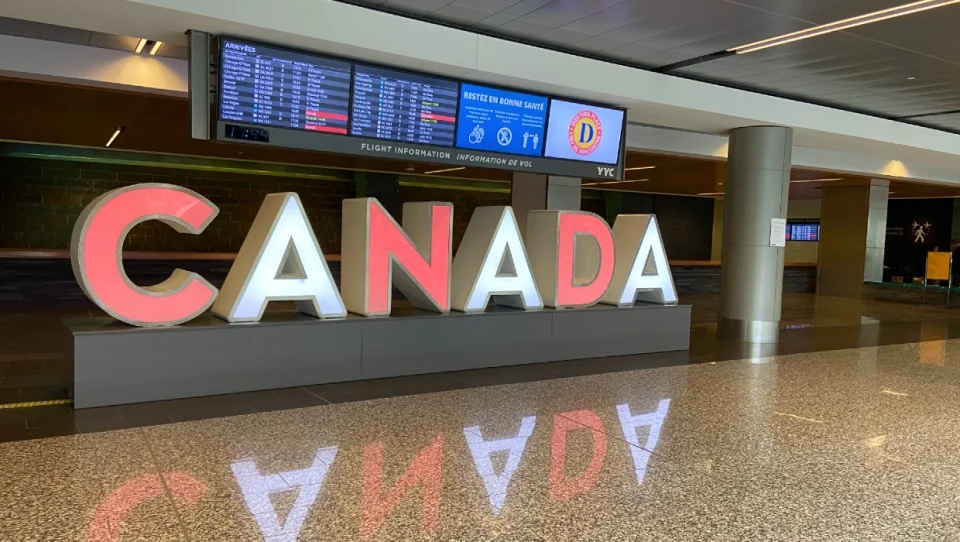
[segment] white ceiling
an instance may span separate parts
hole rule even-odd
[[[135,50],[141,38],[135,37],[123,36],[25,20],[5,17],[0,17],[0,35],[5,35],[44,40],[48,41],[87,46],[131,52]],[[164,43],[158,52],[157,56],[170,58],[187,59],[187,48],[177,44]]]
[[[353,3],[576,54],[772,94],[915,123],[960,133],[960,51],[956,37],[960,35],[960,3],[747,54],[718,58],[677,69],[666,67],[724,51],[731,47],[902,4],[908,0],[348,0]]]

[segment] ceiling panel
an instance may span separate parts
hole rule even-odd
[[[50,41],[130,52],[134,52],[141,38],[108,34],[9,18],[0,17],[0,35],[8,35]],[[163,44],[157,56],[187,60],[188,56],[188,51],[186,47],[177,45]]]
[[[831,22],[905,4],[908,0],[425,0],[349,0],[360,5],[403,13],[445,24],[454,24],[530,43],[647,68],[659,68],[719,52],[740,45]],[[956,45],[960,30],[960,4],[853,28],[748,54],[717,59],[671,71],[675,74],[891,118],[960,110],[960,48]],[[956,122],[948,118],[925,117],[925,125],[957,132]]]

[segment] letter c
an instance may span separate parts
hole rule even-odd
[[[149,183],[117,189],[103,194],[86,207],[74,227],[71,245],[71,259],[75,277],[88,298],[113,317],[129,324],[142,327],[172,326],[191,320],[210,307],[219,291],[196,273],[178,269],[166,280],[154,286],[139,287],[129,279],[122,266],[122,250],[124,239],[134,226],[148,220],[159,220],[181,233],[200,234],[219,213],[218,208],[207,199],[188,189],[172,185]]]

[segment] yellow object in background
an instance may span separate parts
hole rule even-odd
[[[951,252],[928,252],[927,256],[926,273],[927,280],[950,280],[950,270]]]

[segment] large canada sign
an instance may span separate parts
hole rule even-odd
[[[207,310],[229,322],[257,322],[270,301],[294,300],[299,311],[320,318],[343,318],[350,312],[366,316],[390,315],[393,285],[417,307],[439,313],[484,311],[490,302],[520,309],[588,307],[597,303],[629,307],[639,300],[663,304],[677,303],[677,295],[654,215],[620,215],[612,229],[598,215],[580,211],[531,211],[526,233],[522,238],[511,207],[480,207],[473,214],[455,258],[452,252],[453,207],[450,203],[428,202],[403,204],[402,228],[375,198],[348,199],[343,204],[341,291],[337,288],[297,193],[268,194],[220,291],[196,273],[178,269],[165,281],[150,287],[138,287],[127,277],[121,261],[124,238],[135,225],[148,220],[160,220],[181,233],[201,234],[218,213],[218,208],[206,198],[186,188],[164,184],[140,184],[107,192],[88,205],[75,225],[70,251],[74,273],[85,294],[111,316],[128,324],[145,327],[172,326],[192,320]]]

